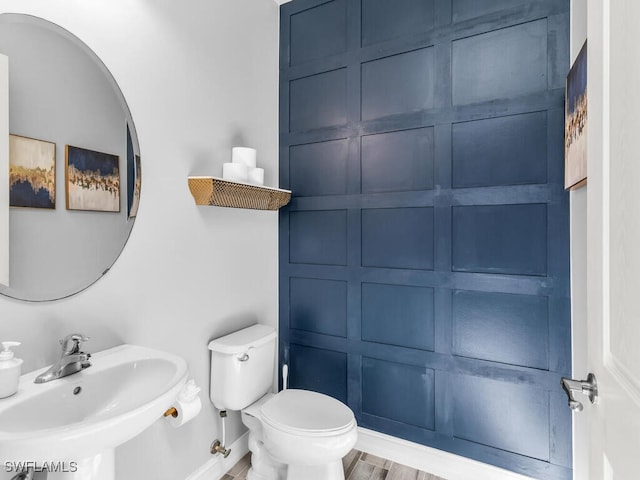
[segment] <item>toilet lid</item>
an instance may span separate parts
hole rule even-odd
[[[275,427],[282,430],[304,432],[310,434],[330,433],[352,427],[355,422],[353,412],[345,405],[339,401],[326,395],[306,390],[288,389],[280,392],[262,407],[262,414],[263,420]]]

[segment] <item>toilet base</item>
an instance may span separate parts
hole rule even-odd
[[[272,459],[266,450],[259,434],[260,430],[256,424],[256,419],[249,417],[243,417],[244,424],[250,427],[248,445],[251,452],[251,466],[247,473],[247,480],[285,480],[284,471],[285,467]]]
[[[342,461],[340,460],[327,464],[310,466],[300,465],[289,465],[287,471],[286,480],[345,480]]]
[[[285,480],[285,467],[277,464],[264,454],[257,456],[255,452],[252,453],[251,465],[247,473],[246,480]]]

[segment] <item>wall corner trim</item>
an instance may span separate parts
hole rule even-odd
[[[219,480],[242,458],[249,452],[248,443],[249,432],[246,432],[230,446],[231,452],[227,458],[223,458],[220,454],[213,457],[188,476],[185,480]]]
[[[534,480],[529,477],[490,465],[447,452],[439,450],[364,428],[358,427],[358,439],[355,448],[364,452],[372,454],[415,469],[421,470],[448,480],[467,480],[471,478],[475,480]]]

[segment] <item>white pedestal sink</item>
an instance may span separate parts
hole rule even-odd
[[[33,384],[34,379],[47,368],[22,375],[17,394],[0,401],[0,461],[12,463],[36,462],[36,468],[46,467],[48,480],[114,480],[114,448],[140,433],[162,416],[175,400],[187,379],[187,364],[180,356],[134,345],[122,345],[91,355],[92,366],[73,375],[42,384]]]

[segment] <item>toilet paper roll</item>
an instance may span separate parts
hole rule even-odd
[[[176,400],[173,405],[177,412],[177,417],[170,416],[166,417],[171,425],[176,428],[183,425],[198,415],[202,407],[200,398],[197,396],[189,401]]]
[[[260,168],[252,168],[248,170],[248,182],[255,185],[264,185],[264,169]]]
[[[246,165],[239,163],[223,163],[223,179],[238,182],[247,182],[248,176],[248,168]]]
[[[237,164],[241,164],[245,165],[250,168],[256,168],[256,159],[257,153],[255,149],[246,147],[232,147],[232,162]]]

